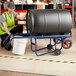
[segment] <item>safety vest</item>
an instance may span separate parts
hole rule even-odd
[[[7,12],[6,12],[2,14],[4,17],[6,21],[7,27],[9,31],[13,29],[15,24],[15,21],[13,13],[11,19],[10,18]],[[4,27],[2,23],[1,24],[0,31],[0,35],[5,34],[6,34],[5,28]],[[15,13],[15,12],[14,11],[14,13]]]

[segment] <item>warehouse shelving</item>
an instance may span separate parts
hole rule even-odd
[[[26,10],[15,10],[15,12],[20,13],[24,13],[28,11]],[[6,10],[1,10],[1,14],[2,13],[6,12]]]
[[[65,9],[66,7],[66,9],[70,8],[71,9],[72,17],[72,24],[74,28],[74,6],[75,0],[70,0],[72,4],[71,6],[65,6],[65,0],[62,0],[63,9]]]

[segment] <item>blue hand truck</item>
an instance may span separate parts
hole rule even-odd
[[[13,39],[27,38],[30,38],[31,42],[31,50],[34,52],[35,52],[36,55],[39,56],[45,55],[51,53],[55,52],[53,53],[56,55],[60,55],[61,54],[61,50],[62,48],[67,49],[71,48],[72,44],[72,42],[70,38],[71,36],[72,38],[72,34],[70,31],[70,34],[66,35],[56,35],[42,36],[31,36],[26,33],[22,34],[12,34],[7,37],[4,42],[12,35],[13,35],[13,38],[11,39],[10,40],[7,44],[6,46],[10,46],[9,45]],[[50,40],[49,44],[45,47],[43,48],[37,49],[37,39],[50,39]],[[53,51],[49,51],[45,53],[39,54],[38,55],[38,51],[43,50],[45,49],[51,50]],[[61,44],[60,48],[58,50],[57,48],[57,44]],[[54,44],[52,46],[52,41],[51,43],[52,38],[54,40]],[[32,39],[35,39],[35,42],[32,41]],[[35,46],[35,47],[34,51],[32,47]],[[18,36],[20,37],[15,37]],[[56,48],[53,48],[54,47]]]

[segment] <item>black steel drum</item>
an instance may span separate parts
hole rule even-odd
[[[27,12],[27,16],[26,20],[27,18],[26,22],[27,30],[30,35],[48,35],[51,34],[49,35],[54,34],[60,34],[69,33],[71,31],[72,21],[71,15],[69,11],[67,10],[57,9],[53,10],[55,9],[47,9],[45,10],[30,10]]]

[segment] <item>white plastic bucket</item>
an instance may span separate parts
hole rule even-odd
[[[23,38],[19,39],[14,39],[13,51],[12,52],[13,54],[24,55],[26,47],[28,40],[27,38],[21,39]],[[17,35],[16,37],[18,37]]]

